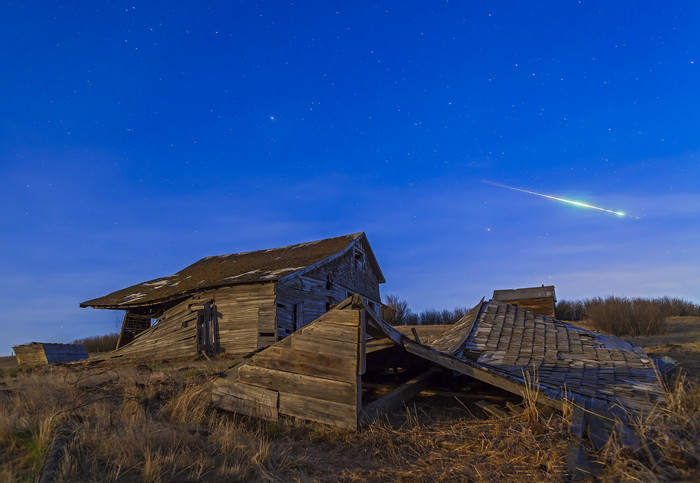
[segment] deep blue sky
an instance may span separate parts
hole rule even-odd
[[[222,2],[208,7],[204,2],[10,2],[0,7],[0,231],[1,354],[10,354],[11,345],[33,341],[62,342],[117,330],[118,313],[78,308],[78,303],[142,281],[173,273],[204,256],[267,248],[365,230],[388,280],[382,291],[406,298],[413,310],[469,306],[498,289],[554,283],[560,300],[596,296],[677,296],[700,302],[700,6],[697,2],[563,1],[535,2],[385,2],[364,6],[357,2]],[[626,212],[640,219],[616,216],[486,184],[485,180]]]

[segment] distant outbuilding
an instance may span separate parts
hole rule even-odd
[[[498,301],[517,306],[538,314],[554,318],[555,316],[555,306],[556,302],[555,287],[542,285],[541,287],[535,287],[512,289],[498,290],[494,290],[492,298],[494,301]]]
[[[75,344],[45,343],[31,342],[31,343],[12,347],[13,348],[19,365],[41,365],[73,362],[89,358],[85,345]]]

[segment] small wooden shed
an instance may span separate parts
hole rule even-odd
[[[40,365],[62,363],[72,362],[89,358],[85,345],[75,344],[45,343],[31,342],[31,343],[12,347],[17,359],[18,365]]]
[[[498,301],[517,306],[541,315],[554,318],[555,316],[555,306],[556,302],[555,287],[542,285],[541,287],[533,287],[513,289],[498,290],[494,290],[492,299]]]
[[[206,257],[172,275],[141,283],[83,303],[81,307],[126,310],[117,349],[110,357],[117,356],[169,358],[190,356],[199,353],[246,354],[271,345],[305,326],[326,312],[334,305],[353,294],[362,295],[369,308],[378,314],[381,306],[379,287],[385,280],[365,234],[358,233],[278,248]]]

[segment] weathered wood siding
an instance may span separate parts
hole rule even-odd
[[[207,303],[217,305],[218,342],[220,349],[227,354],[244,354],[257,350],[261,342],[265,346],[275,343],[275,306],[274,283],[243,285],[210,290],[194,295],[165,311],[153,326],[138,334],[132,342],[115,351],[111,356],[125,356],[139,358],[153,357],[164,358],[189,357],[197,354],[197,343],[196,334],[197,312]]]
[[[352,293],[357,293],[361,295],[367,300],[377,304],[380,300],[379,283],[377,274],[374,270],[369,260],[370,249],[364,239],[357,246],[364,256],[364,261],[361,263],[356,263],[354,250],[350,250],[345,254],[305,274],[308,277],[325,281],[330,274],[332,283],[337,285]],[[339,300],[343,300],[348,297],[346,295]]]
[[[197,313],[191,309],[191,305],[198,301],[190,297],[164,312],[154,325],[136,335],[133,341],[105,356],[107,358],[117,357],[150,358],[158,359],[188,357],[196,354],[196,327]]]
[[[217,305],[219,316],[219,336],[220,346],[226,354],[244,354],[272,344],[277,340],[275,322],[276,315],[275,296],[275,282],[260,284],[259,283],[220,288],[212,292],[212,302]]]
[[[355,250],[350,250],[342,256],[310,271],[305,274],[280,283],[277,287],[277,331],[279,337],[285,337],[301,327],[310,323],[328,311],[330,307],[356,293],[362,295],[368,303],[368,308],[378,314],[381,306],[378,277],[369,261],[369,248],[363,243],[358,246],[364,260],[358,263],[355,259]],[[300,318],[296,326],[294,320]]]
[[[13,347],[19,365],[39,365],[72,362],[88,358],[88,354],[84,345],[74,344],[44,343],[34,343]]]
[[[302,276],[277,284],[276,291],[277,308],[276,313],[277,319],[276,330],[279,338],[286,337],[299,328],[310,323],[326,312],[329,304],[333,304],[341,300],[340,295],[326,289],[326,282],[307,277]]]
[[[43,365],[48,363],[42,344],[36,343],[13,347],[14,352],[17,359],[18,365]]]
[[[508,304],[514,305],[538,314],[553,318],[555,318],[555,303],[553,298],[549,297],[543,297],[541,298],[532,298],[516,300],[509,300],[504,302]]]
[[[212,396],[213,404],[221,408],[252,416],[273,420],[282,414],[356,430],[361,406],[361,374],[365,372],[364,345],[364,310],[332,310],[298,332],[253,356],[247,361],[228,371],[225,376],[215,381]]]

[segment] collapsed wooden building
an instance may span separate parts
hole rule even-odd
[[[493,300],[480,302],[459,321],[431,342],[422,342],[418,332],[405,333],[386,323],[357,295],[347,299],[312,323],[232,368],[213,383],[212,402],[220,408],[268,419],[285,415],[351,429],[356,429],[412,398],[429,385],[441,373],[460,374],[517,395],[534,397],[539,404],[560,408],[569,400],[575,405],[574,419],[583,431],[587,427],[601,445],[617,419],[647,411],[665,398],[652,362],[641,349],[619,338],[597,334],[516,306]],[[374,399],[366,382],[392,368],[418,366],[422,362],[422,371],[387,394]]]
[[[81,307],[126,310],[116,350],[104,357],[143,357],[176,358],[200,354],[246,354],[274,344],[318,318],[336,304],[353,294],[361,294],[369,310],[378,315],[380,308],[379,284],[385,280],[365,234],[358,233],[284,247],[248,252],[206,257],[172,275],[141,283],[80,304]]]

